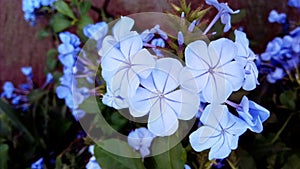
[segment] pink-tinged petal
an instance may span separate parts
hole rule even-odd
[[[230,62],[236,57],[237,53],[237,48],[234,43],[230,40],[225,38],[222,38],[211,42],[208,47],[208,51],[212,64],[209,64],[213,67],[221,66],[229,62]]]
[[[129,99],[130,107],[129,105],[130,110],[130,114],[135,117],[141,117],[149,113],[151,107],[154,101],[158,99],[158,97],[153,94],[153,93],[146,89],[139,87],[137,90],[136,94],[131,98]]]
[[[185,50],[185,60],[187,67],[197,70],[207,70],[211,65],[212,67],[212,63],[208,54],[207,45],[204,41],[199,40],[194,42],[193,42],[188,45]]]
[[[152,71],[155,67],[155,61],[153,57],[148,50],[144,49],[143,49],[138,52],[131,58],[132,68],[134,72],[140,76],[140,77],[145,79],[146,78],[150,75]]]
[[[210,148],[219,141],[221,135],[220,135],[221,133],[213,128],[208,126],[202,126],[195,131],[189,136],[189,140],[192,147],[195,151],[200,152],[202,151]]]
[[[180,83],[182,88],[183,88],[192,92],[194,92],[198,93],[206,86],[208,79],[209,74],[207,70],[200,70],[198,71],[190,69],[186,67],[184,67],[180,73],[179,78]]]
[[[175,132],[178,128],[178,120],[175,112],[168,106],[164,103],[162,102],[158,102],[154,104],[152,110],[151,108],[150,113],[148,121],[148,128],[150,132],[157,136],[169,136],[175,133]]]
[[[152,73],[156,89],[163,93],[167,93],[172,91],[178,87],[179,85],[179,74],[183,67],[181,63],[176,59],[170,58],[161,58],[163,59],[159,59],[156,64],[156,69],[154,69]]]

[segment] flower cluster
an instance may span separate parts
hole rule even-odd
[[[63,32],[59,34],[59,37],[62,42],[58,47],[59,56],[58,57],[63,66],[63,70],[64,74],[59,80],[60,80],[60,84],[61,85],[56,88],[56,93],[59,99],[65,99],[65,102],[68,107],[72,110],[73,114],[73,116],[77,119],[84,116],[85,112],[82,112],[84,111],[78,109],[78,105],[84,101],[89,95],[88,92],[89,90],[86,88],[77,89],[76,86],[76,78],[75,80],[73,74],[73,70],[76,60],[78,52],[79,54],[80,49],[79,45],[81,44],[79,38],[75,35],[68,32]],[[73,97],[75,98],[77,99],[73,99]]]
[[[144,158],[151,153],[149,149],[153,140],[155,137],[147,128],[141,127],[142,128],[135,129],[135,130],[130,132],[127,139],[128,139],[128,143],[134,150],[139,151],[143,159]]]
[[[77,119],[81,118],[85,115],[85,111],[79,108],[79,105],[83,103],[90,95],[95,93],[94,89],[87,88],[87,86],[81,87],[78,86],[78,78],[85,79],[89,83],[94,83],[93,79],[96,75],[97,67],[87,56],[84,50],[80,48],[81,41],[76,35],[69,32],[63,32],[58,35],[62,43],[58,46],[59,60],[63,66],[63,71],[64,75],[60,79],[60,85],[56,89],[57,96],[61,99],[64,99],[66,104],[72,111],[73,116]],[[107,32],[107,25],[104,21],[99,23],[86,25],[83,30],[86,37],[91,38],[93,37],[97,42],[97,48],[101,48],[103,38]],[[81,56],[78,55],[80,51]],[[98,64],[101,61],[97,61]]]
[[[287,17],[285,13],[281,13],[279,14],[276,10],[272,10],[269,15],[268,20],[271,24],[272,23],[276,22],[282,24],[286,22]]]
[[[24,13],[24,19],[32,25],[36,24],[35,23],[36,17],[36,10],[37,10],[44,6],[48,6],[52,7],[54,2],[57,0],[23,0],[22,3],[22,9]]]
[[[203,40],[197,40],[187,45],[184,52],[185,66],[177,59],[173,58],[152,55],[145,47],[159,46],[163,48],[163,40],[156,39],[152,40],[153,45],[149,45],[143,42],[146,30],[140,35],[135,31],[131,31],[135,21],[128,17],[122,17],[112,28],[112,34],[104,37],[102,48],[98,51],[101,58],[102,75],[106,83],[107,91],[102,100],[104,104],[117,109],[129,108],[130,114],[134,117],[148,116],[147,128],[140,128],[129,134],[128,142],[135,150],[139,150],[143,158],[150,153],[148,149],[153,138],[148,135],[158,136],[169,136],[175,133],[179,126],[178,120],[189,120],[197,115],[201,123],[200,128],[190,135],[190,142],[195,151],[200,151],[211,148],[209,159],[227,157],[232,150],[237,148],[239,136],[248,129],[258,133],[262,131],[262,124],[269,116],[269,111],[244,97],[240,104],[234,103],[227,99],[232,93],[242,88],[248,91],[255,89],[258,82],[258,71],[254,61],[256,56],[249,47],[249,42],[245,34],[240,31],[235,31],[235,42],[225,38],[218,39],[207,45]],[[229,112],[228,105],[236,109],[238,117]],[[200,104],[205,106],[199,116],[198,112]],[[147,135],[150,139],[146,141],[144,139]],[[153,51],[157,55],[161,53]]]
[[[277,37],[268,43],[267,47],[265,52],[261,54],[261,59],[262,61],[261,66],[263,71],[267,73],[268,73],[267,78],[268,82],[273,83],[283,78],[288,74],[290,76],[292,70],[298,70],[298,66],[300,62],[300,27],[297,27],[288,34],[281,38],[282,37]],[[296,79],[299,80],[299,77],[296,76]]]
[[[15,87],[12,82],[8,81],[4,83],[3,88],[3,92],[1,95],[1,97],[12,100],[11,101],[11,104],[16,106],[14,107],[16,108],[20,108],[24,111],[27,110],[30,104],[29,102],[28,95],[34,88],[34,85],[32,79],[33,78],[32,69],[31,67],[22,67],[21,70],[22,74],[26,76],[26,82],[18,86],[20,87]],[[46,77],[46,79],[42,87],[41,86],[42,89],[52,82],[53,78],[53,77],[51,73],[48,73]]]

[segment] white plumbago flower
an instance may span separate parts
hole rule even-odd
[[[152,142],[155,137],[147,128],[141,127],[142,128],[134,129],[136,130],[130,132],[127,139],[128,141],[128,143],[135,151],[139,151],[143,159],[144,158],[150,154],[150,147]]]
[[[102,43],[102,47],[98,52],[100,56],[102,56],[106,55],[106,52],[109,52],[111,47],[118,47],[120,42],[121,42],[126,39],[137,36],[141,36],[135,31],[131,31],[132,28],[134,24],[134,20],[128,17],[121,17],[119,21],[116,23],[112,29],[112,35],[106,36],[103,41]]]
[[[200,103],[198,95],[196,93],[192,93],[184,89],[179,89],[179,73],[183,67],[181,63],[177,60],[172,58],[162,58],[157,61],[156,67],[151,74],[147,79],[142,79],[141,84],[138,88],[136,94],[129,100],[130,110],[131,115],[135,117],[141,117],[145,115],[149,114],[148,123],[148,129],[154,134],[158,136],[168,136],[173,134],[177,130],[178,126],[178,119],[184,120],[188,120],[195,116],[197,112]]]
[[[256,87],[259,83],[257,79],[258,77],[258,70],[256,65],[254,61],[255,59],[255,55],[253,51],[249,48],[249,41],[247,38],[245,33],[237,30],[235,30],[235,43],[238,49],[238,53],[236,58],[235,56],[235,60],[236,60],[244,67],[245,75],[242,88],[245,90],[249,91],[255,89]]]
[[[227,106],[223,105],[213,105],[211,104],[206,107],[201,116],[200,120],[204,125],[199,128],[195,131],[189,136],[191,146],[195,151],[200,152],[207,149],[210,149],[209,156],[209,160],[216,159],[221,159],[225,158],[230,154],[231,150],[235,150],[238,146],[238,142],[239,136],[243,134],[247,129],[246,125],[244,121],[233,115],[229,112]]]
[[[222,38],[211,42],[208,47],[204,41],[198,40],[189,44],[185,50],[185,58],[186,66],[181,73],[183,74],[180,79],[183,88],[190,90],[192,89],[196,92],[201,92],[202,96],[206,102],[212,103],[213,102],[217,102],[221,103],[226,101],[226,100],[233,91],[237,91],[242,85],[245,77],[243,67],[236,61],[234,59],[237,55],[237,47],[230,39]]]

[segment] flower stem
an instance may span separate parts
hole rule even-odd
[[[207,34],[209,30],[210,30],[220,17],[221,16],[221,12],[218,12],[217,14],[210,23],[203,33],[203,35]]]
[[[283,131],[287,125],[294,114],[292,113],[291,113],[283,125],[280,129],[276,134],[273,139],[272,138],[271,144],[274,144],[277,139],[278,139],[280,135]]]

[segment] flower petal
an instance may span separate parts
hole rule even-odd
[[[220,138],[220,132],[211,127],[207,126],[201,126],[201,127],[197,129],[197,130],[190,134],[189,139],[190,143],[192,147],[195,151],[200,152],[207,149],[211,148],[213,145],[217,143]]]
[[[148,50],[144,49],[142,49],[133,56],[132,55],[131,61],[133,66],[132,67],[133,71],[137,73],[140,77],[145,79],[146,78],[150,75],[152,71],[155,67],[155,61],[153,57]]]
[[[192,69],[199,70],[207,70],[212,64],[210,58],[208,54],[207,44],[203,41],[199,40],[194,42],[193,42],[188,45],[185,50],[185,62],[187,66],[188,67]]]
[[[178,128],[178,120],[176,114],[171,108],[161,101],[154,103],[152,110],[151,108],[150,113],[148,121],[148,128],[154,135],[159,136],[169,136],[175,133],[175,132]]]

